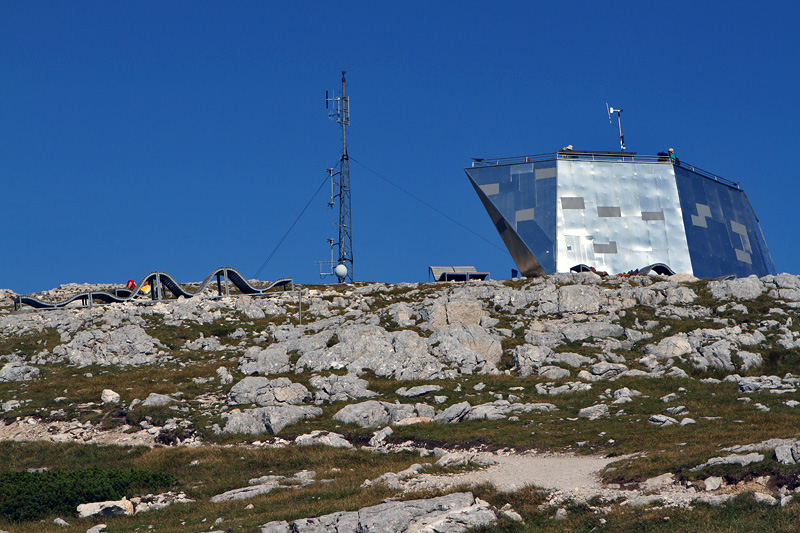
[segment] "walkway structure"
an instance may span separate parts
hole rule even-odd
[[[217,297],[230,296],[230,286],[231,282],[243,294],[255,296],[271,296],[279,293],[273,289],[294,290],[293,278],[282,278],[272,282],[263,288],[254,288],[239,271],[230,267],[220,267],[209,274],[195,291],[191,292],[183,288],[170,274],[160,271],[155,271],[146,275],[134,290],[124,289],[114,289],[110,292],[96,291],[79,294],[59,302],[47,302],[31,296],[19,296],[14,299],[15,310],[25,305],[40,309],[49,309],[64,308],[75,302],[79,301],[81,306],[91,306],[95,303],[121,303],[135,300],[142,301],[141,297],[156,301],[165,299],[165,290],[171,292],[176,298],[182,296],[186,298],[192,298],[203,294],[210,284],[216,281]],[[149,296],[142,293],[141,289],[149,281],[151,288]]]

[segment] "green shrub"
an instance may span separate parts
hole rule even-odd
[[[78,504],[119,499],[132,496],[138,491],[147,492],[169,487],[177,483],[173,474],[141,470],[130,470],[126,471],[92,468],[67,471],[46,471],[42,472],[8,471],[0,472],[0,517],[15,522],[36,520],[53,515],[75,514]]]

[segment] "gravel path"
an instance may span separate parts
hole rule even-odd
[[[526,485],[534,485],[545,489],[567,491],[578,489],[598,489],[602,488],[597,475],[605,466],[615,461],[619,461],[621,457],[608,458],[599,456],[581,455],[525,453],[526,454],[502,455],[485,454],[497,463],[480,470],[445,476],[423,475],[419,479],[425,484],[429,483],[450,485],[491,483],[502,491],[518,489]]]

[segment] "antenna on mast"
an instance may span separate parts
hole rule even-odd
[[[327,169],[331,182],[331,199],[328,204],[329,208],[333,208],[338,197],[339,211],[338,222],[335,218],[332,222],[334,235],[338,233],[338,240],[328,238],[328,243],[331,248],[331,262],[317,262],[321,265],[327,264],[331,270],[327,272],[320,271],[320,276],[335,275],[340,283],[348,280],[353,282],[353,263],[351,225],[351,205],[349,161],[347,146],[347,127],[350,123],[349,106],[349,98],[346,94],[346,72],[342,71],[342,87],[340,96],[330,96],[327,90],[325,99],[326,107],[329,111],[329,118],[333,118],[342,128],[342,154],[337,168],[331,168]],[[334,258],[334,250],[338,250],[338,257]]]
[[[625,151],[626,145],[625,147],[624,136],[621,127],[621,115],[622,109],[615,109],[611,107],[606,103],[607,110],[609,121],[613,126],[613,121],[611,115],[616,112],[618,120],[618,124],[620,140],[621,151]]]

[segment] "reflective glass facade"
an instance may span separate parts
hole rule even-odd
[[[677,272],[688,272],[700,277],[763,275],[775,272],[758,224],[743,191],[719,179],[715,179],[657,157],[622,154],[611,156],[588,152],[574,153],[560,152],[551,156],[537,156],[505,162],[498,160],[494,163],[480,162],[465,171],[522,275],[530,276],[567,271],[575,265],[585,264],[613,274],[625,272],[656,263],[664,263]]]

